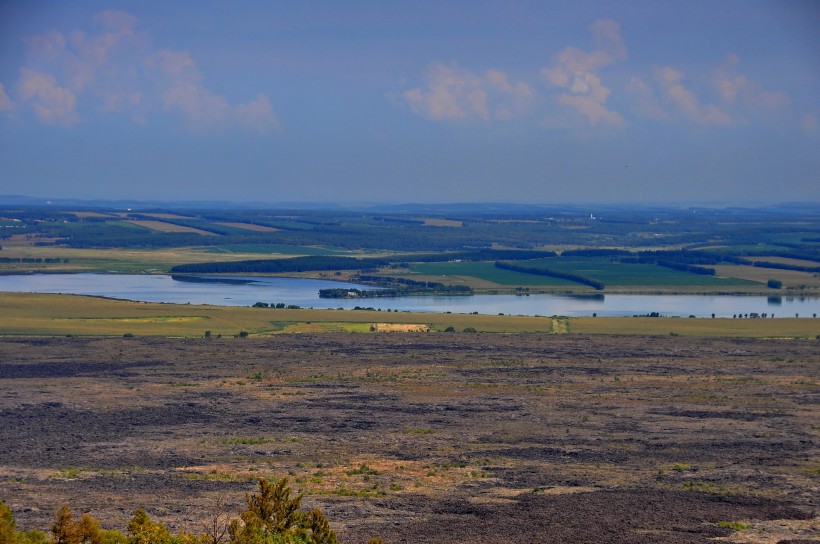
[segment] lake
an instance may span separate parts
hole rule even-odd
[[[481,295],[444,297],[426,296],[368,299],[322,299],[318,297],[319,289],[332,287],[345,288],[363,288],[358,284],[301,278],[231,277],[202,277],[194,281],[181,281],[168,275],[34,274],[0,276],[0,291],[79,294],[152,302],[204,304],[228,306],[252,306],[255,302],[282,303],[309,308],[353,308],[357,306],[404,311],[526,315],[601,316],[629,316],[658,312],[664,316],[670,316],[731,317],[735,314],[764,313],[778,317],[809,317],[820,312],[820,299],[809,297],[781,297],[714,295],[613,295],[574,296],[566,295]]]

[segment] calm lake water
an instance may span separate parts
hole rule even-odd
[[[318,289],[333,287],[363,288],[357,284],[296,278],[207,277],[197,281],[182,281],[167,275],[48,274],[0,275],[0,291],[79,294],[152,302],[204,304],[230,306],[249,306],[257,302],[292,304],[307,308],[353,308],[357,306],[406,311],[526,315],[605,316],[627,316],[657,312],[664,316],[707,316],[730,317],[734,314],[765,313],[779,317],[809,317],[820,312],[820,298],[795,297],[672,295],[609,295],[585,296],[539,295],[524,296],[508,295],[483,295],[452,297],[427,296],[349,300],[343,299],[319,299]]]

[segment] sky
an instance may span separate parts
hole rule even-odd
[[[52,198],[267,202],[407,203],[474,202],[751,205],[820,200],[820,3],[812,0],[562,1],[403,0],[389,1],[81,1],[1,0],[0,5],[0,194]]]

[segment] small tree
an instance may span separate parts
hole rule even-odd
[[[0,501],[0,542],[5,543],[16,543],[16,529],[15,531],[16,524],[12,510],[2,501]]]
[[[313,544],[339,544],[335,532],[330,527],[328,520],[319,509],[314,509],[309,512],[307,516],[308,523],[311,533]]]
[[[286,544],[338,544],[335,532],[331,530],[325,516],[318,510],[305,513],[299,510],[302,498],[301,494],[291,497],[292,491],[286,478],[273,483],[264,478],[259,479],[259,494],[246,494],[247,509],[240,514],[241,520],[234,520],[228,529],[231,544],[258,544],[272,542]]]
[[[171,536],[170,531],[162,524],[153,521],[144,509],[140,509],[135,512],[134,516],[128,525],[129,541],[130,544],[164,544],[170,540]]]
[[[77,523],[78,529],[80,533],[82,544],[101,544],[103,540],[104,532],[101,530],[99,521],[97,520],[88,513],[83,513]]]
[[[100,527],[99,522],[89,514],[85,512],[78,520],[74,520],[72,512],[68,505],[63,505],[58,511],[55,517],[55,521],[51,529],[54,544],[102,544],[104,534]]]
[[[69,506],[65,504],[60,507],[55,516],[55,520],[51,528],[54,544],[81,544],[82,537],[78,523],[73,519],[73,515]]]

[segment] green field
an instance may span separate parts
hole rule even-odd
[[[759,286],[757,282],[736,278],[699,275],[650,264],[637,264],[614,262],[608,258],[555,258],[518,261],[514,263],[533,268],[541,267],[584,276],[604,283],[607,288],[616,287],[715,287],[738,287]],[[504,286],[537,286],[566,287],[576,289],[589,289],[577,283],[567,280],[506,270],[495,267],[494,262],[449,262],[413,264],[411,268],[413,272],[427,276],[442,276],[441,280],[444,284],[453,277],[462,278],[475,278]]]
[[[640,286],[655,287],[665,286],[706,287],[723,287],[755,285],[755,282],[741,279],[702,275],[680,271],[652,264],[639,264],[614,262],[608,258],[560,258],[528,261],[521,261],[525,266],[542,267],[553,269],[558,271],[581,275],[604,283],[608,287],[622,286],[631,287]]]
[[[495,267],[493,262],[448,262],[444,263],[422,263],[412,265],[411,270],[416,273],[428,276],[443,276],[440,281],[447,284],[453,276],[471,278],[475,278],[504,286],[550,286],[574,288],[580,287],[577,283],[562,279],[535,275],[506,270]]]

